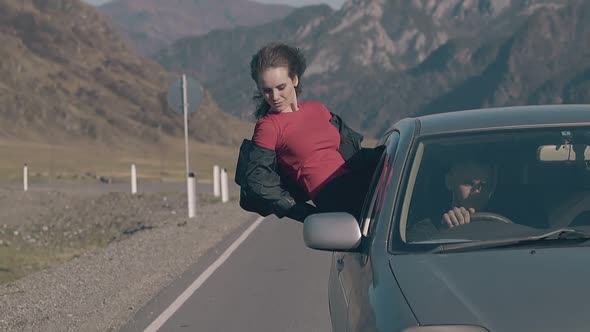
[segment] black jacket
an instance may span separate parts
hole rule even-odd
[[[281,218],[285,216],[301,221],[308,215],[313,213],[315,207],[305,202],[310,199],[304,191],[294,180],[280,172],[275,151],[258,146],[246,139],[242,143],[236,169],[235,182],[241,187],[240,194],[240,206],[247,211],[255,212],[263,216],[274,214]],[[338,115],[332,113],[331,123],[339,130],[341,141],[339,150],[343,157],[347,161],[348,167],[354,169],[362,166],[364,158],[360,157],[361,145],[363,136],[348,127]]]

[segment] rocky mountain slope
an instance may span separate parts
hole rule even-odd
[[[251,80],[249,72],[249,62],[252,54],[267,41],[291,39],[298,44],[309,43],[315,38],[314,28],[320,25],[333,14],[333,10],[326,5],[304,7],[296,10],[284,19],[253,27],[228,30],[217,30],[203,36],[188,37],[178,40],[170,47],[157,54],[154,58],[170,70],[177,72],[186,72],[201,81],[211,90],[214,97],[224,111],[243,118],[248,118],[246,114],[252,112],[250,100],[255,88]]]
[[[258,25],[286,16],[293,8],[289,6],[281,5],[264,4],[249,0],[176,0],[172,2],[153,0],[118,0],[100,6],[99,10],[111,18],[116,29],[123,34],[140,53],[149,55],[180,38],[195,35],[201,35],[216,29],[226,29],[242,26]]]
[[[159,127],[163,134],[182,137],[182,118],[167,110],[165,98],[168,84],[177,78],[155,63],[139,56],[125,44],[94,7],[84,4],[77,0],[0,0],[0,7],[0,88],[0,138],[21,138],[68,143],[83,140],[108,144],[148,144],[159,139]],[[218,111],[217,107],[210,97],[206,99],[194,118],[205,118],[209,123],[194,120],[192,124],[203,129],[192,131],[193,136],[201,140],[238,142],[241,137],[235,133],[248,126]],[[222,136],[208,129],[229,126],[236,127]]]
[[[584,20],[589,4],[581,0],[412,0],[350,0],[337,12],[325,7],[311,7],[298,9],[284,19],[263,26],[214,32],[204,36],[183,39],[152,57],[169,70],[194,72],[208,86],[224,111],[246,118],[253,108],[249,99],[255,87],[248,75],[248,62],[255,49],[270,41],[284,41],[301,47],[308,57],[309,67],[303,79],[305,99],[319,99],[341,114],[355,127],[367,133],[377,134],[403,116],[486,106],[498,106],[531,103],[588,102],[585,87],[588,81],[587,44],[590,21]],[[221,62],[233,64],[221,69]]]

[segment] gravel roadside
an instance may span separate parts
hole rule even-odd
[[[170,216],[158,215],[158,219],[147,224],[148,226],[110,243],[107,247],[90,250],[67,262],[26,276],[15,281],[0,285],[0,331],[116,331],[122,326],[161,289],[179,276],[225,236],[244,224],[253,220],[255,216],[241,209],[234,200],[228,203],[203,202],[198,207],[196,219],[189,219],[176,215]]]

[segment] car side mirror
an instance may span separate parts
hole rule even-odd
[[[303,229],[304,242],[309,248],[328,251],[349,251],[356,248],[360,245],[362,237],[361,231],[358,223],[355,217],[348,213],[340,212],[331,212],[329,213],[322,213],[310,215],[305,219]]]

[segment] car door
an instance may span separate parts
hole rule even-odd
[[[332,256],[329,284],[329,296],[330,312],[333,330],[337,332],[346,331],[347,319],[348,311],[349,293],[352,288],[350,274],[345,268],[348,262],[351,258],[350,254],[339,252],[334,252]],[[369,188],[368,194],[364,204],[367,205],[366,200],[371,197],[374,190],[375,177],[380,173],[380,169],[382,168],[383,158],[381,158],[374,174],[372,182]]]
[[[369,291],[373,284],[373,268],[374,258],[372,254],[373,232],[378,221],[385,203],[386,194],[390,188],[393,172],[393,166],[399,140],[399,132],[394,132],[387,138],[387,147],[374,180],[372,191],[368,195],[368,199],[363,210],[362,228],[363,242],[360,252],[345,254],[347,285],[351,289],[347,289],[348,299],[347,331],[370,331],[376,324],[369,299]]]
[[[346,331],[346,321],[348,306],[347,300],[340,278],[341,269],[339,265],[338,260],[342,259],[342,255],[339,253],[333,253],[332,256],[329,280],[329,307],[332,326],[332,331]]]
[[[363,259],[365,255],[357,253],[347,253],[337,252],[333,254],[330,281],[330,308],[334,331],[346,331],[348,318],[351,291],[358,276],[358,271],[359,259]],[[366,235],[370,227],[367,217],[371,217],[370,213],[374,210],[369,208],[375,206],[375,202],[380,196],[378,193],[379,185],[382,180],[383,171],[387,159],[382,156],[377,166],[370,186],[364,204],[361,222],[362,233]]]

